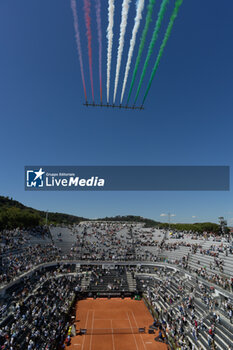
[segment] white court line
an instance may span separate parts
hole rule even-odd
[[[133,332],[133,330],[131,322],[129,318],[128,311],[127,313],[128,321],[129,321],[132,332],[134,339],[137,349],[138,349],[138,345],[136,340],[135,335]]]
[[[91,327],[93,331],[94,320],[94,317],[95,311],[93,311],[92,323],[92,327]],[[91,334],[90,342],[90,346],[89,350],[91,350],[92,344],[92,338],[93,334]]]
[[[111,318],[111,322],[112,334],[112,338],[113,346],[113,350],[115,350],[115,345],[114,340],[113,329],[112,324],[112,320]]]
[[[131,311],[132,314],[134,318],[135,322],[135,323],[138,329],[138,325],[133,311]],[[146,346],[143,339],[141,333],[140,336],[144,347],[146,350]]]
[[[109,319],[105,318],[103,319],[95,318],[95,320],[105,320],[103,321],[107,320],[111,320],[109,321],[113,320],[111,318]],[[119,319],[115,319],[114,317],[114,321],[117,321],[128,320],[127,318],[125,319],[121,319],[123,318]]]
[[[91,310],[88,310],[87,315],[85,326],[85,330],[87,328],[87,324],[89,315],[89,311]],[[86,338],[84,333],[84,337],[82,345],[82,350],[83,350],[85,340]]]

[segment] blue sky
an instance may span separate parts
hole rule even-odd
[[[160,217],[161,213],[171,212],[177,215],[171,220],[187,222],[212,220],[216,221],[218,216],[222,215],[233,221],[233,205],[232,192],[34,192],[24,192],[24,166],[33,164],[60,165],[233,165],[232,153],[233,107],[232,98],[233,84],[232,1],[202,0],[190,1],[184,0],[145,105],[146,109],[142,112],[89,108],[83,106],[83,93],[74,35],[72,14],[69,0],[32,1],[2,0],[0,4],[0,110],[1,124],[0,139],[1,155],[0,192],[35,208],[70,213],[91,218],[115,215],[134,214],[165,221],[167,217]],[[89,72],[87,62],[87,45],[82,11],[83,1],[79,0],[78,4],[87,89],[90,97]],[[98,101],[98,80],[97,41],[93,39],[93,67],[96,101]],[[131,5],[122,68],[125,65],[135,10]],[[121,2],[117,0],[113,49],[116,53],[119,33]],[[106,40],[104,40],[103,69],[103,90],[106,97]],[[103,0],[103,33],[105,38],[107,22],[107,0]],[[114,54],[111,79],[111,92],[113,88],[116,58]],[[147,73],[147,82],[158,48],[158,44]],[[166,17],[166,24],[175,1],[171,0]],[[96,29],[95,13],[92,12],[93,37]],[[121,69],[120,86],[123,78],[123,69]],[[153,31],[153,23],[148,38]],[[158,10],[160,1],[156,5]]]

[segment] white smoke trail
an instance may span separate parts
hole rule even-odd
[[[110,81],[111,63],[112,55],[113,35],[114,17],[114,13],[115,9],[114,0],[109,0],[108,3],[108,18],[107,37],[108,41],[107,58],[107,103],[109,103],[109,97]]]
[[[119,44],[118,48],[117,63],[116,71],[115,80],[114,94],[113,103],[115,103],[115,101],[117,90],[119,78],[120,69],[122,56],[123,52],[124,44],[124,38],[127,25],[127,22],[129,7],[131,0],[123,0],[121,16],[122,17],[121,21],[120,30]]]
[[[135,23],[133,28],[132,35],[130,42],[130,46],[128,54],[128,57],[126,65],[124,79],[121,96],[121,104],[123,99],[127,81],[131,63],[134,49],[136,43],[136,39],[137,33],[139,29],[141,20],[142,18],[142,14],[144,7],[145,0],[138,0],[136,4],[136,12]]]

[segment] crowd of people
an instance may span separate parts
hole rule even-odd
[[[198,267],[199,263],[195,268],[194,266],[190,266],[189,261],[189,256],[187,255],[188,256],[183,256],[182,259],[178,260],[171,260],[167,259],[165,260],[169,263],[178,265],[181,268],[198,277],[200,277],[206,280],[211,283],[215,284],[222,288],[231,292],[233,292],[233,277],[228,276],[221,273],[223,271],[219,270],[221,271],[219,273],[214,270],[212,268],[212,272],[208,272],[206,266],[202,266]]]
[[[206,280],[233,293],[233,277],[224,273],[226,259],[231,257],[233,252],[229,237],[220,238],[205,234],[202,242],[211,241],[206,248],[200,241],[200,237],[190,233],[186,234],[189,239],[183,240],[184,233],[177,235],[175,239],[166,236],[165,232],[152,229],[143,229],[141,225],[118,223],[87,223],[80,227],[71,229],[76,240],[68,253],[59,248],[47,229],[39,227],[31,231],[21,230],[5,230],[0,237],[0,287],[4,286],[22,276],[25,286],[18,293],[9,297],[8,303],[0,302],[0,320],[7,316],[10,310],[13,317],[10,323],[0,329],[0,344],[4,350],[18,349],[16,344],[23,344],[23,349],[29,350],[42,349],[50,349],[54,343],[64,342],[64,335],[67,324],[66,316],[77,285],[77,278],[71,275],[63,276],[58,276],[61,271],[45,272],[35,269],[33,277],[28,278],[26,272],[32,272],[36,266],[51,262],[61,262],[65,260],[120,261],[155,262],[164,261],[171,265],[179,267],[178,271],[186,271],[196,277],[196,283],[202,295],[201,301],[213,315],[212,326],[205,329],[203,320],[196,311],[196,299],[194,291],[188,294],[184,284],[184,275],[169,277],[167,270],[153,268],[161,282],[144,280],[143,287],[147,292],[147,297],[160,321],[159,337],[161,341],[165,337],[173,338],[182,350],[189,349],[189,339],[186,335],[188,331],[194,340],[198,341],[200,332],[206,332],[210,347],[215,348],[215,326],[221,321],[218,313],[214,314],[216,306],[210,291],[206,290],[204,285],[200,285],[200,281]],[[125,267],[112,269],[103,269],[97,266],[91,266],[91,272],[86,274],[89,285],[95,289],[104,288],[108,291],[123,291],[128,289]],[[231,323],[233,319],[232,301],[225,299],[221,306],[223,314]],[[133,275],[147,270],[151,273],[150,267],[141,267],[137,265],[128,269]],[[177,259],[166,258],[166,254],[180,252],[183,248],[186,252],[182,257],[179,253]],[[208,268],[201,263],[201,256],[211,258]],[[198,256],[197,265],[190,264],[192,256]],[[41,240],[41,244],[35,243],[34,236]],[[31,282],[35,276],[36,289]],[[167,308],[159,308],[160,301]],[[65,239],[60,232],[59,239]],[[178,307],[178,313],[173,310]]]
[[[232,290],[233,280],[228,278],[224,274],[224,259],[219,257],[219,253],[224,253],[226,257],[233,255],[232,247],[229,243],[229,237],[223,237],[219,245],[219,237],[215,237],[210,234],[205,234],[202,240],[209,240],[213,241],[211,245],[208,249],[204,249],[202,243],[196,243],[197,235],[188,233],[186,234],[191,240],[182,240],[184,233],[179,235],[179,239],[164,239],[165,232],[161,230],[154,239],[154,229],[143,229],[135,224],[111,223],[87,223],[73,230],[76,240],[68,253],[58,249],[54,240],[49,244],[30,244],[30,236],[35,235],[42,237],[51,237],[46,228],[40,227],[30,231],[20,230],[4,231],[0,237],[0,258],[1,262],[0,273],[0,285],[4,283],[8,283],[23,273],[28,271],[37,265],[52,261],[69,260],[124,261],[149,261],[154,262],[162,260],[179,266],[228,290]],[[191,256],[198,254],[212,256],[214,260],[209,262],[209,269],[198,260],[195,268],[189,264]],[[166,258],[166,252],[170,252],[182,249],[184,247],[189,248],[188,253],[181,258],[174,259]]]
[[[129,260],[134,256],[131,236],[130,231],[123,233],[126,227],[125,225],[119,224],[110,224],[112,225],[104,224],[101,225],[97,224],[90,224],[83,226],[82,234],[77,234],[77,241],[72,250],[73,256],[78,255],[84,260]]]
[[[36,266],[44,263],[59,260],[59,253],[57,248],[52,244],[48,244],[43,246],[39,245],[29,245],[21,251],[14,254],[8,254],[3,256],[1,260],[0,277],[0,284],[6,284],[10,282],[22,274],[31,270]]]
[[[220,307],[225,307],[230,310],[233,304],[229,301],[220,306],[219,302],[215,301],[213,294],[202,284],[197,285],[196,288],[186,289],[186,284],[184,279],[176,275],[172,277],[168,277],[161,280],[154,280],[142,278],[140,281],[146,291],[147,300],[152,307],[153,313],[155,317],[155,321],[152,328],[159,329],[159,335],[158,340],[163,341],[169,341],[174,344],[177,349],[185,350],[194,349],[204,349],[199,341],[201,333],[208,343],[209,349],[216,349],[216,343],[215,330],[221,322]],[[197,299],[199,296],[202,303],[198,308]],[[228,349],[232,349],[229,344]]]
[[[0,256],[3,255],[3,256],[14,252],[19,251],[28,245],[32,236],[37,236],[41,238],[48,236],[49,238],[50,234],[48,228],[41,226],[39,226],[34,228],[28,229],[20,229],[6,230],[6,229],[1,232],[0,233]]]
[[[80,278],[70,275],[60,275],[56,272],[48,272],[38,277],[37,281],[38,285],[37,288],[30,280],[30,287],[26,285],[22,292],[17,295],[13,298],[11,309],[11,314],[8,318],[9,322],[0,329],[0,345],[2,350],[11,350],[16,349],[35,350],[39,349],[42,350],[53,349],[55,344],[63,345],[66,337],[66,333],[69,325],[68,317],[70,308],[75,297],[75,293],[79,290]]]
[[[123,266],[118,266],[113,269],[104,269],[103,270],[101,266],[93,266],[90,277],[90,290],[113,291],[121,291],[123,292],[128,289],[126,273],[126,268]]]

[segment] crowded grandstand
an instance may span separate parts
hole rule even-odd
[[[94,350],[103,349],[125,350],[138,349],[172,349],[193,350],[206,349],[231,350],[233,342],[233,248],[230,233],[221,234],[178,231],[144,227],[143,223],[104,221],[84,221],[77,225],[42,226],[31,229],[2,230],[0,244],[0,345],[3,350],[68,349]]]

